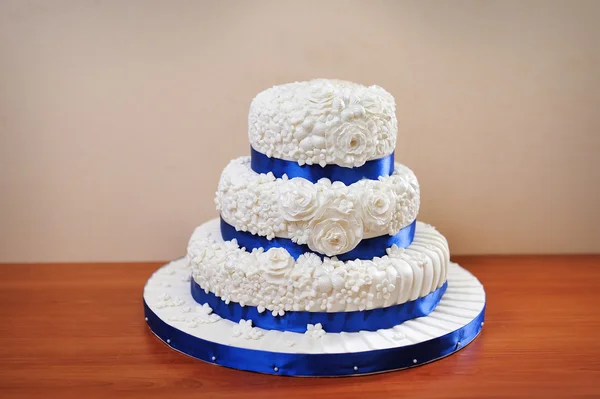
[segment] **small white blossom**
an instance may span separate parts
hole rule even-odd
[[[321,322],[316,324],[308,324],[307,326],[307,330],[305,334],[313,338],[314,338],[318,339],[322,337],[327,333],[323,330]]]
[[[196,312],[202,314],[206,315],[210,315],[212,312],[212,308],[207,304],[209,303],[205,303],[205,304],[197,306],[196,307]]]
[[[239,321],[238,325],[234,326],[232,332],[232,337],[242,337],[245,339],[251,339],[256,340],[262,337],[264,334],[260,329],[252,327],[252,320],[243,320],[243,319]]]

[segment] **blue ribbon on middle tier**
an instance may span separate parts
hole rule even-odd
[[[363,179],[377,180],[380,177],[390,176],[394,170],[394,153],[381,158],[368,161],[361,166],[357,167],[347,167],[331,164],[326,165],[323,167],[317,164],[311,165],[306,164],[300,165],[295,161],[286,160],[277,158],[272,158],[255,150],[251,146],[251,169],[258,173],[265,174],[271,172],[277,178],[281,178],[284,174],[291,178],[299,177],[315,183],[322,178],[326,178],[333,182],[340,181],[346,185],[350,185]]]
[[[290,238],[276,237],[269,239],[264,236],[255,235],[249,232],[237,231],[235,227],[229,224],[221,218],[220,223],[221,237],[226,241],[236,239],[240,247],[243,247],[250,251],[254,249],[262,248],[266,251],[271,248],[285,248],[294,259],[307,252],[313,253],[323,258],[323,254],[314,251],[304,244],[296,244]],[[409,225],[403,228],[394,235],[384,235],[361,240],[355,248],[348,252],[336,256],[339,260],[346,261],[358,259],[365,260],[371,260],[375,257],[380,257],[386,255],[386,250],[394,245],[400,248],[406,248],[411,244],[414,238],[416,225],[416,220]]]

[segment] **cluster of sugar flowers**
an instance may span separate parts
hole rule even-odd
[[[296,260],[283,248],[257,249],[250,251],[240,248],[236,240],[217,242],[211,235],[200,232],[192,236],[188,249],[187,261],[193,270],[193,278],[207,293],[211,292],[227,303],[235,302],[243,306],[256,306],[259,312],[269,311],[274,316],[282,316],[288,311],[344,311],[365,310],[406,301],[417,292],[408,288],[413,281],[422,281],[426,265],[430,264],[438,270],[430,284],[441,286],[444,272],[448,250],[445,240],[433,237],[430,241],[436,245],[428,250],[428,257],[419,251],[407,250],[393,246],[387,249],[387,255],[369,260],[355,260],[343,262],[334,257],[321,258],[314,253],[305,253]]]
[[[186,306],[180,307],[180,314],[174,314],[168,319],[171,321],[183,323],[190,328],[194,328],[202,324],[207,324],[214,323],[222,319],[221,317],[213,312],[211,307],[207,304],[203,304],[195,307],[195,311],[191,306]]]
[[[322,325],[321,323],[320,323],[313,324],[308,324],[307,326],[307,330],[305,334],[313,338],[318,338],[316,339],[323,337],[326,333],[324,329],[323,331]]]
[[[251,340],[249,339],[255,340],[259,339],[265,334],[261,330],[252,326],[252,320],[247,320],[241,319],[238,324],[233,327],[232,334],[233,337],[243,337],[244,339]]]
[[[303,178],[288,179],[286,175],[276,180],[272,174],[258,174],[250,170],[246,157],[231,162],[222,174],[215,201],[223,219],[241,231],[245,231],[271,239],[275,237],[286,237],[298,244],[307,244],[311,250],[331,257],[352,251],[363,238],[395,233],[415,220],[419,206],[419,186],[414,174],[407,168],[397,163],[398,170],[393,175],[374,180],[362,180],[348,186],[339,181],[333,182],[324,178],[314,184]]]
[[[336,80],[317,79],[306,82],[299,82],[276,86],[259,93],[251,104],[249,115],[249,137],[251,145],[257,150],[271,157],[295,160],[300,164],[318,164],[322,166],[333,164],[349,167],[362,166],[366,161],[390,154],[395,146],[397,131],[397,123],[393,96],[379,86],[366,87],[358,84]]]

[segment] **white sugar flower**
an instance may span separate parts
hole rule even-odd
[[[273,284],[281,284],[285,280],[285,276],[294,266],[294,260],[284,248],[271,248],[261,256],[262,274],[267,282]]]
[[[204,304],[199,306],[196,306],[196,312],[207,316],[211,314],[213,310],[212,309],[207,303]]]
[[[362,238],[363,234],[363,230],[362,221],[355,217],[342,215],[337,212],[331,212],[325,211],[319,219],[311,221],[311,233],[307,243],[310,249],[319,253],[331,256],[342,254],[350,251],[356,247]]]
[[[296,262],[297,263],[297,267],[300,266],[307,269],[315,269],[320,266],[321,266],[323,262],[319,256],[313,253],[308,252],[299,256]]]
[[[241,319],[239,322],[239,326],[243,328],[243,329],[247,329],[252,327],[252,320],[247,320]]]
[[[314,215],[318,208],[317,191],[314,184],[303,178],[294,178],[281,185],[278,199],[281,212],[284,218],[289,221],[295,221],[308,220]]]
[[[287,227],[287,231],[290,239],[295,243],[300,244],[306,244],[308,240],[310,234],[310,230],[307,223],[299,222],[294,223],[289,223]]]
[[[322,267],[317,268],[314,273],[315,280],[313,280],[315,289],[320,293],[330,293],[332,289],[339,290],[344,287],[347,272],[345,267],[335,267],[336,263],[329,261],[323,263]]]
[[[235,337],[239,337],[243,335],[249,330],[252,328],[252,322],[251,320],[247,320],[241,319],[238,324],[233,327],[232,332],[232,336]]]
[[[322,337],[327,333],[323,330],[321,322],[316,324],[308,324],[307,326],[307,330],[305,334],[313,338],[314,338],[318,339]]]
[[[393,291],[395,290],[395,285],[390,282],[386,277],[383,281],[375,286],[376,290],[383,298],[388,299]]]
[[[246,339],[250,339],[257,340],[265,334],[261,330],[252,327],[252,320],[247,320],[241,319],[238,324],[233,327],[232,334],[233,337],[242,337]]]
[[[325,112],[333,103],[335,92],[335,87],[328,81],[324,79],[318,79],[309,82],[308,81],[309,85],[305,93],[307,102],[315,105],[314,113],[318,113],[317,111]]]
[[[213,323],[222,319],[221,318],[218,314],[213,313],[211,314],[210,314],[207,320],[208,323]]]
[[[370,182],[363,185],[364,189],[360,197],[360,205],[361,214],[365,229],[371,231],[381,231],[382,227],[389,226],[395,209],[395,197],[391,188],[387,185],[376,182]]]
[[[336,128],[332,129],[327,132],[327,148],[330,156],[339,166],[354,167],[361,166],[372,157],[375,151],[374,143],[376,127],[372,120],[352,119],[353,120],[340,123]]]
[[[395,244],[392,245],[392,246],[386,249],[386,253],[387,253],[389,257],[394,258],[399,258],[404,254],[405,250],[405,248],[400,248]]]

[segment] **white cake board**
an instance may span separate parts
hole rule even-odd
[[[264,335],[258,339],[247,339],[233,336],[238,324],[225,319],[198,325],[201,310],[190,294],[190,272],[185,259],[179,259],[160,268],[152,275],[145,286],[143,295],[146,321],[154,334],[172,348],[195,358],[218,365],[244,370],[281,375],[304,376],[339,376],[368,374],[396,370],[421,365],[449,355],[463,348],[478,335],[483,325],[486,298],[482,285],[475,277],[457,264],[450,264],[448,272],[448,289],[436,309],[427,316],[407,321],[390,329],[349,333],[329,333],[318,339],[305,334],[261,329]]]

